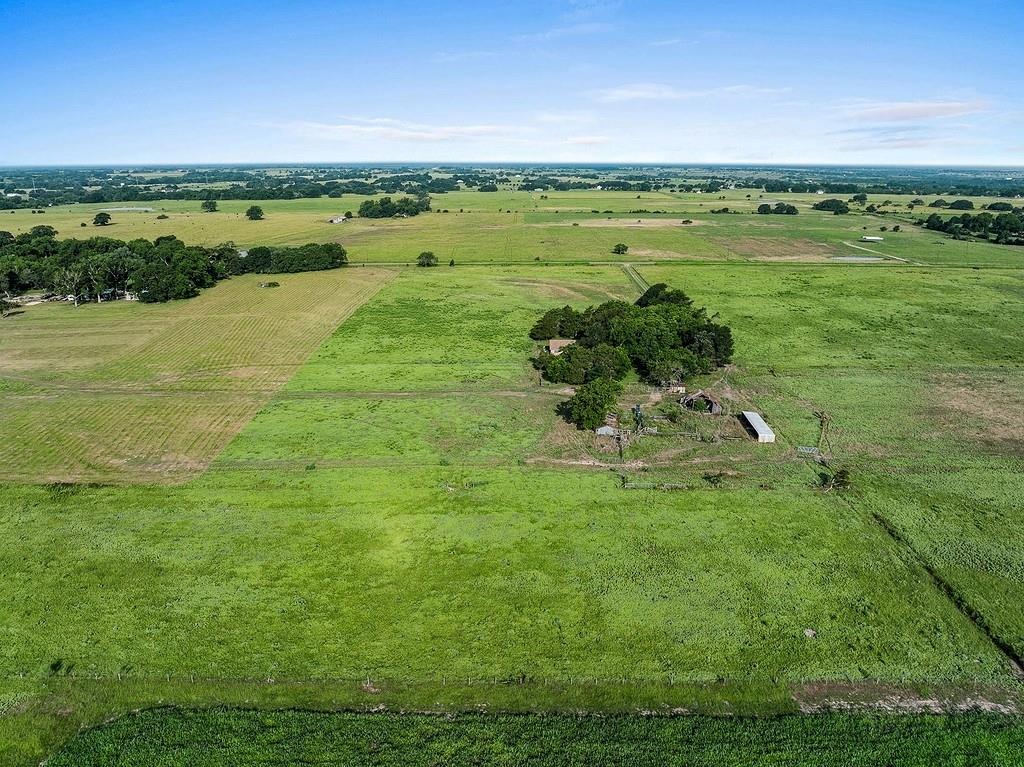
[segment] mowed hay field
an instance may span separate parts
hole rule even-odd
[[[354,263],[413,264],[420,251],[431,250],[445,263],[452,259],[459,263],[658,261],[783,263],[792,262],[827,264],[843,258],[880,259],[884,265],[903,261],[946,266],[1020,266],[1020,248],[977,242],[958,242],[912,225],[934,210],[926,207],[906,210],[910,195],[873,196],[870,202],[880,205],[890,199],[891,215],[883,216],[859,211],[840,216],[811,209],[822,197],[804,194],[764,194],[757,190],[735,189],[712,195],[653,192],[641,193],[585,191],[547,193],[502,191],[496,193],[458,192],[432,196],[433,211],[404,219],[353,219],[343,224],[329,224],[328,219],[356,209],[366,197],[350,195],[341,198],[253,201],[220,201],[217,213],[201,213],[199,201],[162,201],[116,205],[87,204],[49,208],[42,215],[23,210],[0,212],[0,229],[18,233],[43,224],[55,227],[62,237],[85,238],[100,235],[126,240],[174,235],[191,244],[294,245],[310,242],[342,242]],[[755,215],[757,204],[783,201],[798,206],[798,216]],[[92,227],[91,218],[102,209],[112,209],[113,225]],[[266,219],[252,222],[243,213],[254,202],[264,208]],[[631,252],[622,257],[610,253],[616,242],[628,243]],[[859,243],[863,234],[884,235],[884,243]],[[977,198],[978,207],[997,198]],[[730,214],[710,213],[727,206]]]
[[[65,303],[33,305],[4,320],[0,344],[0,440],[14,448],[0,453],[0,478],[27,481],[177,481],[202,470],[233,436],[292,375],[324,337],[393,275],[381,270],[355,269],[281,276],[279,288],[259,288],[260,277],[250,274],[221,283],[195,299],[154,306],[121,302],[75,307]]]
[[[27,765],[85,724],[153,704],[451,710],[792,712],[834,702],[908,709],[981,704],[1000,711],[1018,710],[1021,691],[1010,660],[990,632],[1013,648],[1018,628],[1020,487],[1013,444],[997,441],[1007,424],[949,412],[926,426],[949,370],[1011,404],[1024,359],[1018,338],[1019,283],[1013,272],[889,267],[726,265],[641,267],[641,277],[682,287],[734,325],[737,363],[724,374],[734,397],[762,409],[781,437],[775,446],[678,440],[690,457],[648,469],[647,441],[630,448],[621,464],[585,433],[567,445],[555,411],[560,387],[539,386],[527,359],[535,347],[525,334],[544,308],[635,297],[638,288],[619,266],[466,267],[402,270],[331,333],[199,477],[179,486],[3,486],[4,594],[9,619],[0,630],[0,754]],[[815,442],[818,408],[834,415],[834,459],[854,472],[851,490],[826,494],[818,488],[817,466],[799,457],[796,446]],[[621,476],[672,480],[687,490],[624,489]],[[973,616],[935,581],[938,576],[970,606]],[[633,384],[623,406],[648,395]]]

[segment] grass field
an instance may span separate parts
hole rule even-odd
[[[892,196],[894,214],[881,216],[856,211],[842,217],[810,209],[818,195],[761,195],[757,190],[736,189],[713,195],[579,191],[542,195],[528,192],[455,192],[433,197],[433,212],[406,219],[356,219],[332,226],[327,219],[358,207],[365,197],[257,201],[266,213],[265,221],[248,221],[243,213],[253,201],[221,201],[218,213],[201,213],[198,201],[164,201],[118,205],[87,204],[49,208],[43,215],[21,210],[0,213],[0,229],[19,233],[42,223],[55,227],[62,237],[110,236],[125,240],[174,234],[189,243],[213,245],[230,240],[241,246],[338,241],[346,246],[354,263],[412,264],[421,250],[433,250],[443,262],[472,263],[687,260],[768,263],[829,263],[838,258],[884,259],[882,263],[901,263],[893,258],[944,266],[1020,266],[1020,248],[977,242],[959,242],[909,224],[933,209],[905,210],[912,196]],[[778,201],[793,203],[801,210],[798,216],[752,216],[758,204]],[[139,208],[112,212],[114,223],[107,227],[80,226],[103,208]],[[898,224],[904,231],[884,233],[885,243],[858,243],[859,237]],[[631,246],[627,256],[613,256],[610,248],[620,241]],[[737,213],[716,215],[709,212],[724,206]],[[995,200],[978,198],[978,206]],[[629,213],[638,210],[664,212]]]
[[[189,301],[165,305],[33,306],[0,324],[0,434],[17,448],[0,456],[3,621],[0,625],[0,762],[32,764],[83,726],[152,705],[523,711],[788,713],[836,703],[914,711],[987,705],[1007,712],[1021,709],[1013,657],[1024,652],[1021,438],[1024,282],[1012,265],[1020,249],[971,244],[976,271],[912,229],[880,246],[914,262],[842,263],[827,256],[858,235],[863,216],[719,217],[693,226],[606,226],[590,207],[685,211],[724,203],[687,196],[553,194],[547,199],[462,193],[441,198],[452,211],[396,221],[354,223],[345,231],[352,258],[385,261],[432,246],[447,261],[441,235],[461,249],[455,269],[350,269],[282,277],[282,288],[260,291],[251,277],[230,280]],[[561,423],[553,410],[565,394],[536,380],[527,330],[542,310],[637,296],[636,282],[602,250],[621,239],[646,282],[668,281],[719,313],[737,336],[736,364],[693,385],[713,385],[733,411],[752,405],[764,413],[781,438],[774,446],[731,440],[730,422],[695,418],[618,453]],[[816,732],[823,740],[819,762],[1010,763],[1021,747],[1016,718],[793,719],[741,722],[625,719],[614,751],[588,720],[472,719],[450,723],[382,718],[374,722],[397,760],[407,739],[430,730],[441,754],[522,763],[530,744],[573,733],[582,754],[642,763],[651,753],[629,744],[695,738],[707,763],[728,764],[734,743],[764,745],[767,765]],[[296,731],[320,733],[308,759],[328,765],[362,736],[360,717],[272,714],[171,712],[127,720],[77,739],[54,764],[159,764],[183,740],[244,742],[237,763],[279,764],[270,741],[290,743]],[[822,410],[831,417],[825,453],[852,472],[849,491],[822,493],[817,466],[795,448],[820,443]],[[620,404],[656,407],[651,390],[633,383]],[[138,751],[112,755],[130,732],[145,732]],[[268,227],[292,205],[267,203]],[[48,486],[55,479],[106,483]]]

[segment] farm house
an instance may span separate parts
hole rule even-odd
[[[575,339],[552,339],[547,342],[546,348],[548,352],[555,356],[559,356],[566,347],[575,343]]]
[[[869,242],[878,243],[884,241],[884,237],[878,236],[871,236],[865,235],[860,238],[860,242]]]

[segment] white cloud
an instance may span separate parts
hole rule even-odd
[[[338,140],[371,139],[392,141],[437,142],[456,140],[477,140],[514,137],[528,130],[519,126],[490,124],[460,125],[434,125],[415,123],[386,118],[367,118],[349,117],[338,123],[326,123],[311,121],[293,121],[283,126],[287,131],[304,138],[322,140]]]
[[[905,122],[952,117],[978,113],[986,110],[988,104],[980,99],[971,101],[923,101],[901,102],[882,102],[857,106],[849,108],[846,115],[850,119],[868,122]]]
[[[571,9],[564,15],[568,18],[585,18],[600,14],[607,14],[618,10],[622,5],[621,0],[569,0],[568,4]]]
[[[931,148],[945,146],[964,146],[975,143],[925,125],[888,125],[840,130],[831,133],[841,138],[837,148],[843,151],[855,152],[879,150],[899,150]]]
[[[458,63],[466,61],[493,57],[497,55],[496,51],[480,50],[468,50],[464,51],[440,51],[435,53],[431,58],[434,63]]]
[[[683,91],[669,85],[656,83],[634,83],[596,91],[594,95],[595,100],[604,103],[615,103],[627,101],[645,100],[658,101],[680,100],[700,96],[700,91]]]
[[[671,39],[666,39],[651,41],[648,45],[652,47],[665,47],[677,45],[683,42],[682,38],[669,38]]]
[[[566,139],[565,143],[569,145],[580,146],[591,146],[605,144],[611,140],[609,137],[600,135],[582,135],[580,136],[573,136]]]
[[[596,119],[592,112],[579,110],[573,111],[541,111],[536,113],[535,118],[540,123],[551,125],[577,125],[589,123]]]
[[[763,88],[747,85],[734,85],[702,90],[682,90],[670,85],[659,83],[634,83],[596,91],[592,95],[596,101],[604,103],[616,103],[630,101],[673,101],[718,96],[753,96],[778,94],[787,92],[789,88]]]
[[[609,31],[613,28],[611,24],[603,22],[586,22],[549,29],[541,32],[517,35],[513,39],[520,42],[540,42],[572,37],[591,35]]]

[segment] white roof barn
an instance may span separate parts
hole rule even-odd
[[[759,413],[752,411],[743,411],[742,415],[744,419],[755,432],[759,443],[774,443],[776,438],[774,432],[767,424]]]

